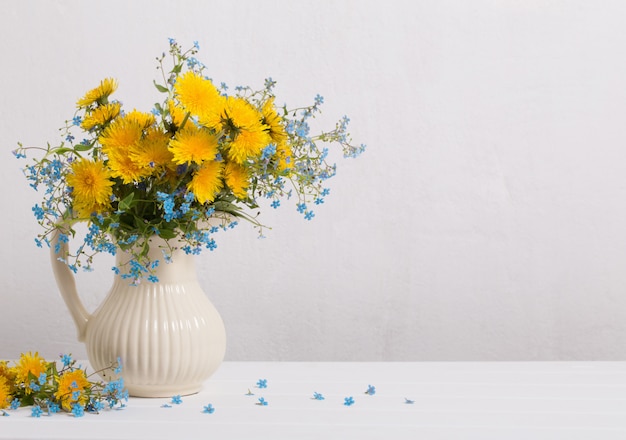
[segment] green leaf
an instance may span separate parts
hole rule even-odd
[[[54,153],[59,155],[63,155],[69,152],[75,151],[74,149],[66,147],[59,147],[59,148],[54,150]]]
[[[164,239],[172,239],[176,237],[176,233],[171,229],[159,229],[159,236]]]
[[[119,202],[118,209],[124,211],[129,210],[132,206],[134,197],[134,193],[131,193]]]
[[[167,88],[157,83],[156,84],[156,80],[153,80],[153,82],[158,91],[164,93],[168,93],[169,91]]]
[[[140,254],[140,257],[144,257],[148,255],[150,248],[148,243],[147,240],[145,244],[142,248],[142,250]]]
[[[92,145],[90,144],[85,145],[83,144],[79,144],[75,146],[73,150],[79,152],[89,151],[92,147]]]

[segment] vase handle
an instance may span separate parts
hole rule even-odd
[[[74,275],[72,271],[65,262],[59,260],[59,255],[67,255],[69,247],[66,240],[59,240],[60,230],[56,229],[52,235],[50,247],[50,255],[51,263],[56,282],[62,297],[75,323],[77,329],[79,342],[84,342],[87,324],[91,316],[85,308],[78,294]]]

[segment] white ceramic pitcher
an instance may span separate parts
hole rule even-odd
[[[144,281],[134,287],[128,280],[116,275],[112,288],[100,306],[91,315],[85,308],[78,294],[73,273],[67,265],[57,258],[67,252],[68,244],[58,240],[58,232],[51,241],[51,262],[58,287],[78,330],[78,340],[85,343],[90,363],[96,371],[105,370],[101,375],[106,380],[113,378],[113,372],[108,368],[120,357],[122,361],[122,377],[131,396],[146,397],[166,397],[196,393],[200,390],[203,382],[219,367],[225,355],[226,337],[222,319],[198,283],[194,258],[180,250],[173,251],[171,264],[163,262],[162,248],[166,243],[158,237],[151,238],[150,259],[161,261],[155,272],[159,282]],[[119,264],[129,260],[130,256],[118,249],[115,262]],[[60,246],[60,253],[54,253],[57,242]]]

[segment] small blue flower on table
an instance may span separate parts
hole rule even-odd
[[[255,404],[262,406],[267,406],[268,404],[268,402],[262,397],[260,398],[259,398],[257,403]]]
[[[267,388],[267,379],[259,379],[257,382],[257,387],[260,388]]]
[[[182,399],[180,395],[176,395],[172,397],[171,402],[173,404],[180,404],[182,403]]]
[[[48,402],[48,412],[51,413],[58,413],[60,410],[60,408],[58,404],[53,402]]]
[[[344,398],[344,405],[346,406],[350,406],[354,404],[355,402],[352,396]]]
[[[372,395],[374,395],[376,392],[376,390],[374,386],[370,385],[368,385],[368,387],[366,391],[365,390],[365,394]]]
[[[209,403],[208,405],[204,406],[203,411],[203,413],[212,414],[215,410],[215,408]]]
[[[88,406],[88,410],[97,414],[105,408],[105,404],[100,401],[92,401]]]
[[[72,407],[72,412],[75,417],[83,417],[84,415],[84,409],[82,405],[78,404],[74,404]]]
[[[314,392],[313,397],[314,400],[323,400],[326,398],[320,393]]]
[[[33,417],[40,418],[43,413],[42,409],[37,405],[36,405],[32,407],[31,412],[31,416]]]

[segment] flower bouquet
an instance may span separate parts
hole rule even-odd
[[[169,51],[156,58],[161,77],[154,85],[163,98],[150,112],[126,109],[115,97],[117,81],[108,77],[77,101],[77,113],[62,126],[62,142],[42,148],[19,145],[13,154],[22,159],[33,150],[43,153],[23,170],[32,187],[44,190],[43,200],[32,209],[43,230],[35,239],[38,246],[51,245],[51,235],[60,231],[57,254],[74,271],[92,269],[94,255],[100,252],[115,254],[118,248],[133,255],[124,268],[114,267],[115,272],[137,284],[143,279],[158,281],[153,270],[160,262],[148,257],[151,237],[156,235],[169,243],[176,243],[189,255],[216,248],[215,232],[235,226],[240,219],[247,220],[262,232],[264,226],[253,212],[264,198],[271,208],[278,208],[285,199],[294,199],[296,208],[308,221],[314,217],[313,205],[322,203],[329,192],[324,182],[335,174],[335,165],[327,162],[328,145],[339,145],[345,157],[356,157],[365,149],[364,145],[354,146],[347,131],[348,118],[344,117],[330,130],[311,135],[308,120],[319,113],[323,98],[318,95],[311,106],[292,108],[277,105],[273,90],[276,82],[269,77],[262,88],[236,87],[232,95],[224,83],[218,84],[205,75],[205,66],[195,56],[199,49],[197,43],[186,51],[174,40],[170,39]],[[86,221],[87,233],[77,250],[60,252],[59,242],[63,243],[76,233],[75,224]],[[174,245],[170,244],[163,251],[163,260],[168,262]]]

